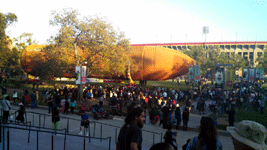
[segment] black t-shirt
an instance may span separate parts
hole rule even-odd
[[[133,124],[128,124],[130,125],[127,125],[125,130],[123,132],[121,127],[121,129],[118,137],[118,141],[120,141],[120,144],[121,150],[129,150],[132,142],[135,143],[137,143],[138,147],[138,150],[141,150],[142,148],[142,131],[137,125]]]

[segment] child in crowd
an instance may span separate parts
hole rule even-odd
[[[81,120],[82,118],[81,122],[80,131],[79,135],[83,135],[82,130],[83,125],[86,130],[86,136],[89,136],[88,128],[89,126],[89,117],[86,113],[85,115],[85,111],[81,111]]]
[[[69,103],[71,108],[71,112],[69,113],[74,114],[74,110],[76,102],[76,101],[73,96],[70,100],[69,98]]]

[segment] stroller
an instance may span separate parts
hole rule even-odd
[[[106,119],[110,119],[110,118],[109,114],[105,111],[104,110],[101,106],[101,109],[100,106],[96,104],[96,105],[93,106],[93,118],[97,120],[102,118]]]

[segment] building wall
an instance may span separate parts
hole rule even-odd
[[[258,63],[256,62],[257,58],[264,54],[264,49],[265,49],[267,45],[267,41],[266,43],[254,44],[219,44],[221,45],[216,44],[212,44],[206,45],[208,49],[209,46],[220,46],[218,47],[222,50],[220,51],[223,52],[230,54],[234,54],[242,56],[245,60],[249,60],[247,59],[253,60],[254,67]],[[203,46],[201,45],[194,45],[189,43],[185,45],[180,45],[162,46],[165,47],[176,50],[180,50],[184,48],[186,48],[190,49],[190,46]]]

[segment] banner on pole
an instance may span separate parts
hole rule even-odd
[[[82,66],[82,84],[86,84],[86,66]]]
[[[191,64],[189,67],[188,80],[190,82],[194,82],[194,68]]]
[[[262,67],[260,70],[260,79],[264,79],[264,69]]]
[[[200,81],[200,66],[198,65],[196,65],[195,70],[195,81],[198,81],[196,82]]]
[[[226,87],[229,87],[227,88],[232,87],[233,83],[232,82],[232,75],[233,77],[231,70],[228,69],[226,72]]]
[[[249,68],[249,82],[254,82],[255,80],[255,68]]]
[[[80,66],[76,66],[75,68],[76,78],[76,84],[80,84],[81,78],[81,70]]]
[[[224,81],[224,77],[223,72],[224,74],[224,68],[218,67],[216,67],[215,80],[215,88],[222,88],[223,86]]]
[[[255,79],[255,80],[259,80],[260,78],[260,69],[258,68],[256,68]]]
[[[249,81],[249,78],[248,75],[249,77],[248,72],[248,68],[244,68],[243,75],[243,81]]]

